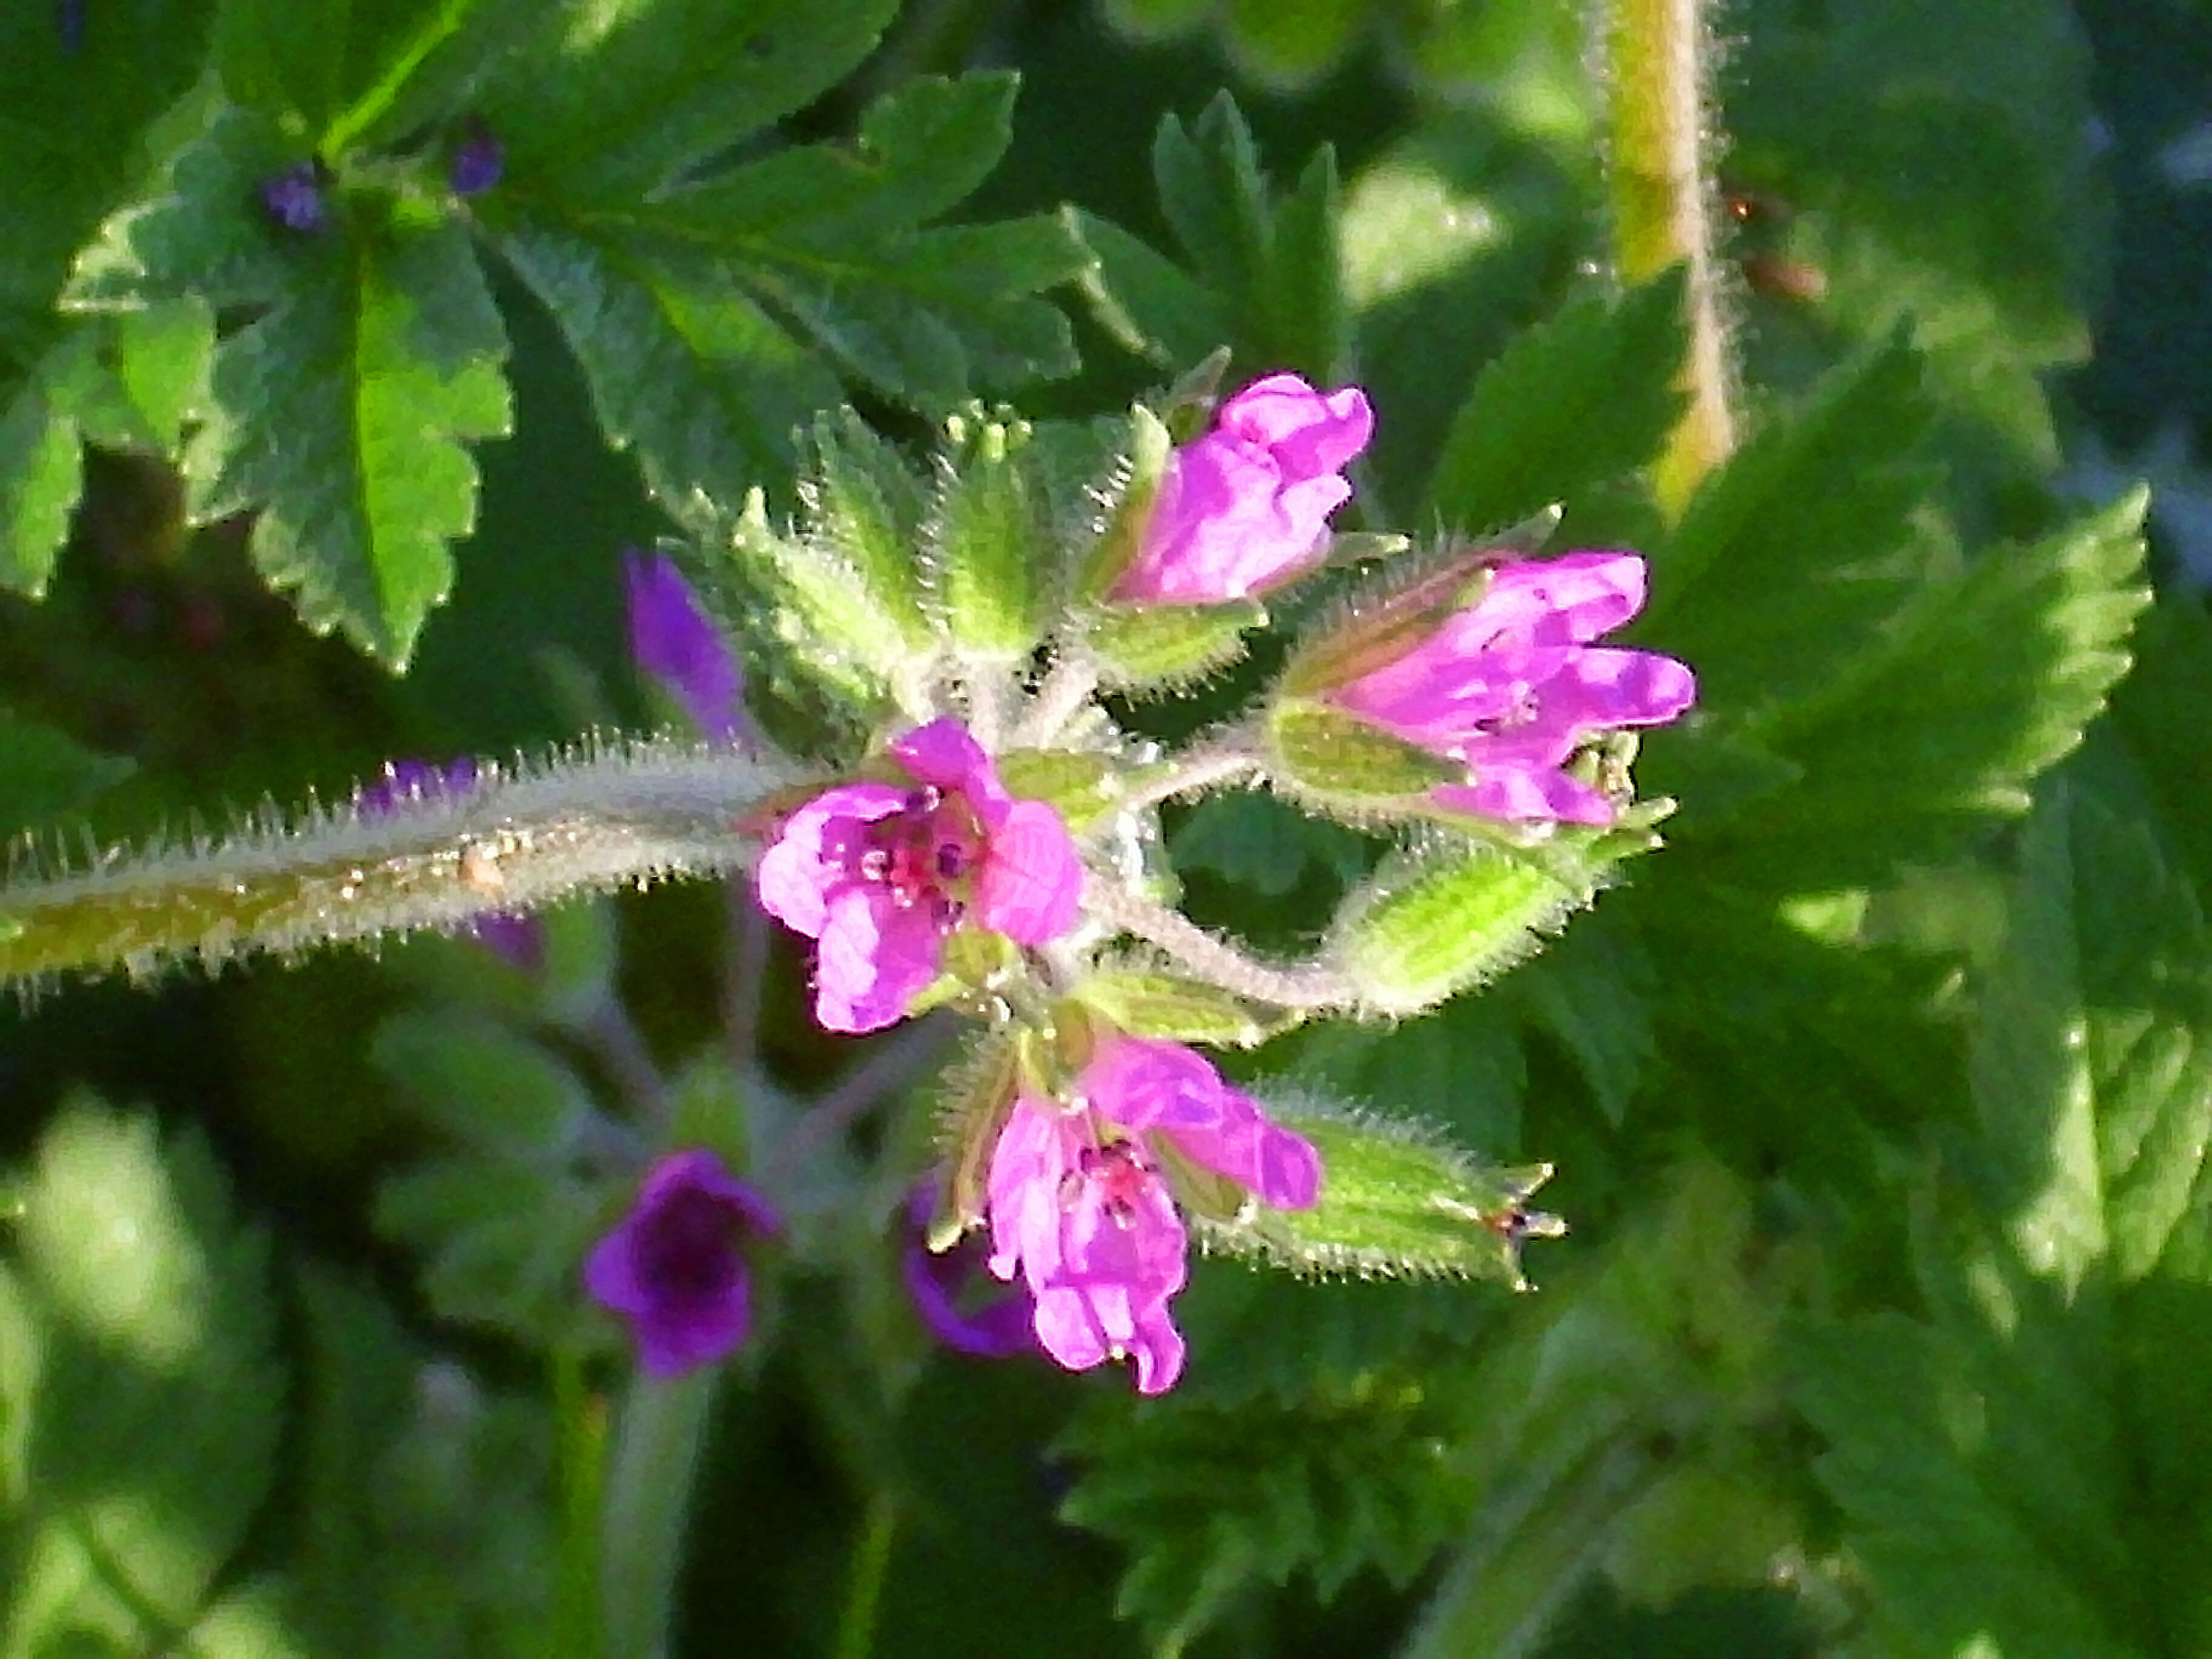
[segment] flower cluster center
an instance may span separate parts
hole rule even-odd
[[[726,1294],[742,1270],[742,1259],[734,1244],[743,1220],[733,1206],[713,1194],[691,1188],[675,1192],[651,1218],[637,1243],[641,1276],[683,1300],[704,1300]]]
[[[970,811],[935,787],[924,786],[911,792],[900,809],[863,827],[860,848],[851,866],[859,878],[884,886],[900,908],[926,908],[946,926],[956,921],[965,905],[965,884],[981,861],[984,838]]]

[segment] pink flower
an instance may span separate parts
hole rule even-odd
[[[1407,651],[1324,694],[1336,705],[1409,742],[1468,763],[1471,781],[1435,788],[1430,799],[1446,808],[1506,820],[1608,824],[1614,809],[1606,794],[1561,769],[1589,738],[1613,729],[1666,724],[1692,705],[1697,687],[1691,670],[1674,659],[1644,651],[1592,647],[1589,642],[1625,623],[1642,608],[1645,594],[1644,562],[1626,552],[1576,552],[1553,559],[1509,562],[1492,571],[1480,598]]]
[[[843,1032],[871,1031],[896,1022],[938,974],[945,938],[969,921],[1025,945],[1042,945],[1073,926],[1084,878],[1073,842],[1056,812],[1044,803],[1011,799],[986,755],[958,722],[945,718],[919,727],[890,744],[890,754],[913,781],[907,787],[871,780],[830,788],[792,814],[759,864],[756,884],[763,908],[801,934],[818,940],[815,1013],[825,1029]]]
[[[751,1188],[731,1176],[715,1152],[701,1149],[670,1154],[653,1164],[623,1220],[592,1248],[583,1271],[589,1294],[630,1323],[644,1370],[656,1376],[672,1376],[720,1360],[740,1345],[750,1328],[748,1268],[741,1247],[749,1237],[780,1231],[781,1221],[771,1206]]]
[[[1169,1316],[1168,1302],[1185,1284],[1186,1233],[1163,1171],[1164,1154],[1206,1168],[1248,1188],[1260,1201],[1278,1208],[1307,1208],[1319,1200],[1320,1159],[1309,1142],[1270,1121],[1255,1101],[1226,1084],[1200,1054],[1172,1042],[1115,1036],[1102,1047],[1078,1079],[1076,1097],[1066,1105],[1025,1095],[1018,1098],[994,1151],[987,1185],[992,1273],[1011,1281],[1018,1269],[1036,1300],[1035,1328],[1039,1342],[1062,1366],[1079,1370],[1121,1357],[1133,1358],[1139,1391],[1158,1394],[1174,1383],[1183,1364],[1184,1341]]]
[[[1372,431],[1372,411],[1362,390],[1348,386],[1323,396],[1295,374],[1279,374],[1255,382],[1220,405],[1212,430],[1170,456],[1139,554],[1119,577],[1109,597],[1121,602],[1205,604],[1243,599],[1302,575],[1324,555],[1328,516],[1352,494],[1340,471],[1365,447]]]

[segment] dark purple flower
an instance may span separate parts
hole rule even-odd
[[[386,762],[381,778],[356,790],[353,800],[357,811],[370,817],[392,813],[404,802],[467,793],[477,782],[477,768],[473,760],[463,756],[441,767],[411,758]],[[489,911],[469,924],[472,938],[520,973],[533,974],[544,964],[543,928],[534,917],[521,912]],[[463,872],[465,879],[469,870],[465,860]],[[495,881],[495,874],[482,878]]]
[[[1197,1052],[1173,1042],[1115,1036],[1105,1042],[1081,1073],[1067,1103],[1021,1095],[1000,1132],[987,1176],[992,1273],[1006,1279],[1019,1273],[1036,1299],[1035,1330],[1041,1345],[1060,1364],[1073,1370],[1124,1358],[1133,1359],[1139,1391],[1153,1395],[1171,1387],[1182,1370],[1185,1348],[1167,1305],[1186,1280],[1187,1235],[1168,1183],[1171,1158],[1226,1177],[1271,1207],[1297,1210],[1318,1202],[1322,1175],[1319,1157],[1309,1141],[1269,1121],[1256,1102],[1228,1085]]]
[[[902,1251],[902,1273],[908,1294],[925,1324],[939,1340],[957,1351],[976,1358],[1000,1358],[1037,1349],[1033,1330],[1035,1304],[1024,1285],[1000,1283],[985,1273],[987,1247],[981,1234],[968,1234],[945,1250],[932,1251],[927,1243],[939,1183],[933,1176],[917,1184],[907,1205],[908,1235]]]
[[[790,815],[757,867],[756,885],[762,907],[793,930],[817,941],[816,1016],[825,1029],[843,1033],[873,1030],[896,1023],[936,977],[946,936],[969,921],[1026,945],[1042,945],[1066,933],[1074,924],[1084,876],[1073,842],[1055,810],[1042,802],[1011,799],[987,755],[957,721],[940,718],[891,742],[889,756],[909,777],[907,786],[871,780],[828,788]]]
[[[1671,722],[1695,701],[1695,678],[1685,664],[1658,653],[1590,644],[1638,612],[1645,597],[1644,561],[1633,553],[1585,551],[1497,566],[1474,603],[1449,616],[1431,634],[1324,692],[1328,702],[1400,738],[1468,764],[1470,781],[1436,787],[1431,799],[1448,809],[1505,820],[1608,824],[1615,809],[1605,794],[1562,769],[1588,741],[1607,731]]]
[[[457,196],[468,197],[483,193],[496,185],[503,174],[503,148],[489,129],[480,123],[471,123],[467,135],[453,151],[449,169],[449,185]]]
[[[264,209],[277,225],[302,234],[320,230],[325,220],[323,173],[316,162],[312,161],[302,161],[261,182],[258,191]]]
[[[703,734],[717,740],[731,740],[744,730],[742,668],[727,639],[708,615],[672,560],[661,553],[625,550],[623,558],[629,647],[635,662],[664,687]]]
[[[643,1369],[653,1376],[670,1377],[720,1360],[743,1343],[750,1324],[750,1280],[743,1247],[751,1239],[781,1231],[781,1218],[758,1193],[731,1175],[712,1151],[695,1149],[665,1155],[650,1168],[627,1215],[592,1250],[584,1266],[583,1280],[592,1297],[629,1322]]]
[[[1111,598],[1128,603],[1214,604],[1260,593],[1306,573],[1326,552],[1327,519],[1352,493],[1340,471],[1364,449],[1372,433],[1372,413],[1363,391],[1347,386],[1324,396],[1296,374],[1278,374],[1249,385],[1219,406],[1213,428],[1170,457],[1138,556],[1115,581]]]

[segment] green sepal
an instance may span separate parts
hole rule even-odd
[[[1403,740],[1353,715],[1320,702],[1285,697],[1270,708],[1265,726],[1269,770],[1288,790],[1322,805],[1371,811],[1418,807],[1434,787],[1467,783],[1469,773],[1465,764]]]
[[[757,489],[750,490],[730,539],[739,561],[767,592],[766,623],[781,644],[803,660],[807,669],[836,691],[862,704],[881,702],[890,692],[892,667],[911,655],[902,629],[878,602],[861,574],[835,550],[809,536],[780,534],[769,526],[763,494]]]
[[[927,623],[920,607],[915,557],[927,504],[918,478],[898,454],[850,408],[817,417],[808,441],[810,468],[799,483],[811,542],[842,564],[864,591],[866,599],[880,615],[880,625],[923,650],[928,647]]]
[[[1528,850],[1461,839],[1419,849],[1394,859],[1347,899],[1331,930],[1323,954],[1352,981],[1364,1007],[1380,1013],[1405,1016],[1432,1007],[1463,989],[1487,981],[1535,951],[1541,934],[1555,931],[1569,914],[1589,904],[1597,889],[1601,865],[1587,861],[1583,849],[1563,841]]]
[[[1024,1042],[1000,1029],[983,1036],[947,1072],[939,1113],[937,1140],[945,1172],[945,1190],[927,1243],[933,1251],[942,1251],[984,1218],[988,1167],[1001,1129],[1022,1087],[1025,1070]]]
[[[1001,665],[1025,659],[1038,644],[1036,574],[1050,544],[1040,522],[1040,505],[1019,459],[1030,434],[1025,422],[982,417],[979,410],[945,422],[950,450],[941,471],[938,498],[923,539],[937,620],[959,652],[986,665]]]
[[[1266,623],[1267,611],[1255,600],[1239,599],[1213,605],[1146,605],[1106,607],[1095,614],[1089,625],[1085,643],[1103,670],[1102,681],[1111,689],[1127,690],[1172,687],[1193,682],[1237,659],[1243,653],[1244,634]]]
[[[720,1050],[709,1048],[694,1055],[668,1080],[666,1139],[672,1148],[707,1148],[718,1153],[732,1170],[746,1170],[752,1164],[755,1121],[761,1115],[746,1096],[752,1085],[739,1077]]]
[[[1081,600],[1105,602],[1119,579],[1138,556],[1175,444],[1164,421],[1152,410],[1139,404],[1130,410],[1127,451],[1120,468],[1115,507],[1104,532],[1089,550],[1076,585],[1076,597]]]
[[[1328,1275],[1483,1278],[1501,1280],[1518,1291],[1531,1288],[1522,1270],[1521,1245],[1527,1238],[1559,1237],[1567,1230],[1559,1218],[1528,1208],[1526,1201],[1553,1173],[1549,1164],[1504,1168],[1484,1164],[1422,1125],[1313,1102],[1267,1103],[1271,1117],[1310,1142],[1320,1156],[1325,1175],[1318,1203],[1297,1212],[1253,1205],[1229,1220],[1195,1212],[1206,1248],[1252,1257],[1297,1271]]]
[[[1120,1030],[1139,1037],[1245,1048],[1255,1046],[1284,1028],[1280,1021],[1263,1021],[1243,1000],[1220,988],[1155,967],[1111,964],[1086,975],[1072,992],[1073,999]]]
[[[1080,832],[1116,809],[1122,794],[1121,775],[1102,757],[1060,750],[1022,749],[1005,751],[994,758],[1001,784],[1014,799],[1038,800],[1052,807],[1071,830]]]

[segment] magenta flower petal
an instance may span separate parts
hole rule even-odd
[[[1035,1304],[1024,1285],[1000,1283],[985,1271],[987,1249],[981,1237],[971,1234],[944,1251],[932,1252],[926,1244],[939,1182],[933,1176],[915,1184],[906,1207],[907,1238],[902,1251],[902,1271],[907,1291],[924,1323],[939,1340],[960,1352],[976,1358],[999,1358],[1036,1350]]]
[[[757,866],[756,884],[762,906],[798,933],[817,939],[815,1013],[827,1029],[856,1032],[878,1029],[899,1020],[937,976],[945,936],[972,920],[1023,945],[1040,946],[1073,927],[1082,884],[1080,860],[1058,815],[1044,803],[1010,799],[988,757],[957,722],[940,719],[905,734],[890,744],[890,756],[915,781],[913,788],[872,781],[830,787],[791,814]]]
[[[994,830],[976,888],[977,909],[983,925],[1027,945],[1039,945],[1066,934],[1075,924],[1084,880],[1082,866],[1073,841],[1056,811],[1041,802],[1025,801],[1012,804]]]
[[[1057,1362],[1077,1370],[1123,1357],[1133,1361],[1139,1390],[1153,1394],[1171,1386],[1183,1364],[1184,1345],[1168,1306],[1185,1281],[1188,1238],[1161,1164],[1160,1145],[1250,1188],[1261,1200],[1279,1207],[1304,1207],[1317,1200],[1321,1176],[1318,1156],[1304,1139],[1269,1121],[1255,1101],[1226,1085],[1202,1056],[1177,1044],[1114,1036],[1103,1044],[1079,1078],[1070,1107],[1024,1097],[1018,1100],[994,1147],[986,1185],[994,1274],[1011,1280],[1018,1273],[1035,1298],[1037,1340]]]
[[[1431,797],[1440,807],[1516,822],[1559,821],[1596,825],[1611,823],[1615,808],[1604,793],[1561,769],[1589,743],[1610,731],[1670,722],[1695,702],[1695,678],[1686,665],[1656,653],[1589,644],[1632,617],[1644,600],[1644,561],[1627,552],[1586,552],[1500,565],[1474,603],[1446,620],[1430,636],[1326,693],[1337,706],[1407,741],[1468,764],[1468,782],[1440,786]]]
[[[628,1213],[590,1252],[583,1269],[584,1284],[593,1298],[629,1322],[644,1369],[656,1376],[671,1376],[720,1359],[740,1345],[750,1327],[750,1279],[742,1245],[752,1237],[781,1231],[777,1213],[753,1188],[732,1177],[713,1152],[692,1149],[663,1157],[647,1173]]]
[[[733,649],[672,559],[661,553],[626,550],[623,555],[630,653],[641,669],[661,684],[702,734],[718,740],[730,740],[744,729],[742,671]]]
[[[1254,383],[1220,405],[1212,429],[1170,457],[1138,554],[1115,582],[1110,598],[1123,603],[1218,604],[1264,592],[1303,574],[1326,553],[1327,518],[1351,495],[1351,486],[1339,475],[1372,436],[1372,414],[1364,392],[1352,386],[1323,396],[1295,374],[1276,374]]]

